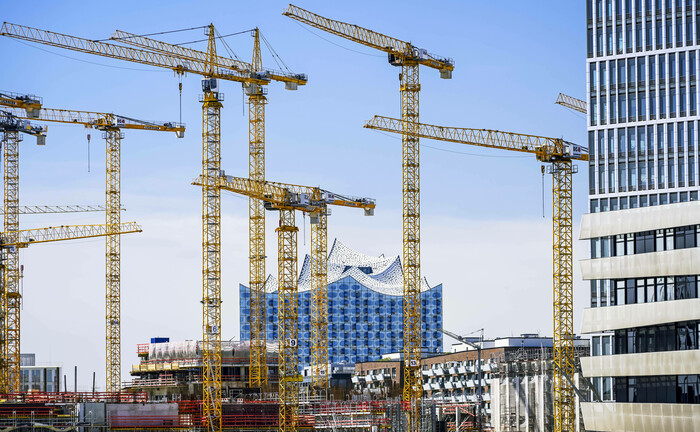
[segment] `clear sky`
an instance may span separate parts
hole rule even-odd
[[[309,84],[292,93],[276,82],[269,86],[266,139],[266,175],[269,180],[319,186],[337,192],[377,199],[376,216],[364,217],[361,212],[337,207],[329,219],[329,244],[335,237],[362,253],[396,255],[401,253],[401,156],[400,138],[361,128],[375,114],[399,117],[398,69],[389,65],[384,54],[302,25],[282,15],[285,1],[247,2],[76,2],[35,1],[30,4],[0,0],[0,18],[5,21],[92,39],[106,39],[117,29],[142,34],[196,27],[213,22],[222,35],[258,27],[290,70],[309,74]],[[584,3],[576,1],[374,1],[332,2],[299,0],[297,5],[328,17],[367,27],[456,60],[453,80],[441,80],[436,70],[421,68],[421,121],[440,125],[495,129],[564,138],[585,145],[585,117],[553,104],[559,91],[581,98],[585,95]],[[432,285],[444,283],[444,328],[464,334],[483,327],[488,338],[530,332],[552,335],[551,177],[544,178],[544,219],[541,169],[534,156],[421,140],[422,273]],[[201,171],[201,131],[200,76],[190,75],[183,79],[182,117],[188,128],[184,140],[166,133],[127,131],[122,146],[122,221],[139,221],[145,232],[122,237],[122,360],[124,381],[137,358],[135,345],[161,335],[176,340],[201,339],[201,195],[190,183]],[[104,239],[35,245],[22,251],[24,303],[22,313],[22,352],[36,352],[38,362],[62,362],[71,383],[73,366],[79,367],[79,389],[88,390],[95,370],[98,388],[104,388]],[[0,90],[42,95],[46,107],[112,112],[139,119],[176,121],[179,117],[177,79],[171,71],[1,38]],[[21,147],[21,205],[104,204],[104,142],[99,131],[68,125],[50,124],[46,147],[37,147],[29,136]],[[222,198],[222,236],[223,339],[237,338],[239,332],[238,283],[247,284],[247,199],[227,194]],[[239,83],[223,82],[225,98],[222,114],[222,167],[231,175],[248,176],[248,143],[247,107]],[[102,213],[21,217],[21,228],[104,222]],[[587,206],[587,169],[582,165],[574,185],[574,237],[578,238],[578,223]],[[267,213],[267,273],[276,273],[276,213]],[[588,285],[581,280],[575,263],[575,330],[579,331],[581,311],[589,299]],[[225,39],[230,47],[243,60],[250,61],[253,39],[245,33]],[[298,214],[300,263],[310,248],[308,220]],[[171,43],[204,39],[203,29],[157,36]],[[589,246],[576,241],[575,259],[586,258]],[[278,69],[269,51],[263,46],[263,64]],[[89,173],[87,134],[91,135]],[[188,46],[205,49],[204,42]]]

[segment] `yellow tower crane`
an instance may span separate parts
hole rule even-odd
[[[548,168],[553,177],[553,310],[554,336],[553,345],[555,369],[554,374],[554,411],[555,431],[573,431],[575,423],[575,411],[574,388],[566,378],[575,376],[573,313],[572,193],[572,174],[577,172],[577,167],[571,163],[575,160],[588,161],[588,149],[560,139],[491,130],[447,127],[419,123],[416,133],[419,137],[471,145],[530,153],[535,154],[537,160],[550,164]],[[363,127],[388,132],[401,133],[401,120],[387,117],[376,116]]]
[[[563,106],[570,109],[586,114],[587,112],[587,104],[585,101],[566,95],[560,92],[555,103]]]
[[[219,180],[220,189],[263,200],[267,209],[281,211],[278,232],[278,254],[279,342],[280,346],[279,371],[279,390],[280,398],[279,431],[295,431],[298,408],[298,391],[297,384],[299,380],[297,325],[297,230],[294,211],[298,210],[310,214],[312,227],[311,275],[312,289],[312,363],[313,385],[318,388],[327,388],[329,378],[327,343],[327,219],[329,205],[364,209],[365,215],[373,215],[376,204],[374,199],[339,195],[320,188],[266,181],[262,182],[249,179],[222,175]],[[201,177],[192,184],[201,185]]]
[[[106,392],[118,392],[121,388],[121,360],[120,291],[120,238],[117,233],[120,221],[121,203],[120,197],[121,151],[122,130],[129,129],[152,131],[174,132],[178,138],[184,137],[185,127],[181,123],[144,121],[109,113],[56,109],[42,107],[31,112],[21,108],[8,108],[17,117],[30,117],[41,121],[80,125],[87,128],[93,128],[104,132],[103,137],[106,142],[106,222],[116,233],[106,237],[106,364]],[[16,343],[19,348],[19,334],[16,339],[10,338],[7,343]]]
[[[360,44],[388,53],[388,60],[391,65],[401,67],[400,79],[402,134],[403,220],[403,305],[404,329],[403,333],[404,375],[403,399],[410,402],[408,431],[417,432],[420,426],[420,400],[423,392],[420,366],[421,352],[420,246],[420,218],[419,139],[417,132],[419,121],[419,66],[423,65],[440,71],[440,78],[450,79],[455,65],[452,59],[434,56],[412,44],[354,25],[326,18],[290,4],[283,14],[293,19]]]
[[[0,392],[5,393],[19,390],[20,380],[19,325],[20,297],[19,282],[20,274],[18,248],[8,248],[2,250],[0,254],[2,261],[2,273],[0,280]],[[20,119],[7,111],[0,110],[0,132],[2,132],[4,203],[4,231],[8,241],[16,240],[19,227],[19,144],[24,133],[36,136],[38,145],[45,144],[45,128],[41,126],[33,126],[29,121]],[[32,104],[41,104],[40,100],[35,98],[31,102],[19,95],[15,100],[18,106],[28,103]],[[12,96],[3,94],[0,101],[11,100]]]
[[[249,282],[251,294],[251,322],[249,383],[250,387],[265,388],[267,384],[266,335],[264,318],[266,314],[265,295],[264,289],[266,272],[265,267],[265,215],[262,201],[249,197]],[[262,83],[251,81],[244,81],[242,85],[249,102],[249,178],[259,181],[265,181],[265,110],[267,89]],[[214,60],[221,68],[230,68],[274,81],[284,82],[286,90],[294,90],[307,82],[306,74],[290,74],[263,68],[260,46],[260,35],[259,28],[252,29],[254,40],[252,64],[215,55]],[[163,42],[123,31],[118,30],[112,35],[113,40],[163,53],[170,53],[186,60],[207,61],[207,53],[184,47]]]
[[[202,173],[204,180],[202,187],[203,279],[202,297],[203,323],[203,412],[206,431],[221,431],[221,345],[220,232],[220,191],[215,185],[220,165],[220,111],[224,94],[219,92],[218,79],[265,86],[273,79],[284,82],[286,88],[292,90],[307,82],[304,74],[276,73],[267,71],[255,73],[250,65],[242,62],[224,61],[216,53],[216,39],[214,25],[205,26],[208,36],[206,53],[193,50],[142,37],[124,39],[123,42],[132,44],[145,43],[145,49],[138,49],[116,44],[101,42],[5,22],[0,29],[0,35],[71,50],[173,70],[179,77],[189,72],[203,76],[202,87],[204,94],[201,98],[203,115],[202,148]]]

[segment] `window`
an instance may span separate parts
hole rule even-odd
[[[679,75],[681,79],[682,80],[685,76],[686,67],[685,66],[685,54],[686,53],[683,52],[679,53]]]
[[[634,161],[630,161],[628,169],[628,175],[629,173],[628,182],[628,186],[630,191],[636,190],[637,186],[637,174],[636,167]]]
[[[676,75],[676,57],[675,53],[669,53],[669,78],[672,82],[673,81]]]
[[[662,83],[665,82],[666,74],[667,70],[666,69],[666,54],[662,54],[660,55],[659,56],[659,77]]]
[[[646,253],[655,251],[655,231],[644,231],[646,232],[635,233],[635,254]]]
[[[674,235],[675,249],[679,249],[696,247],[697,244],[696,239],[697,237],[696,232],[697,230],[695,225],[691,225],[693,226],[682,227],[674,229]]]
[[[622,192],[626,191],[627,180],[626,171],[626,164],[624,161],[620,161],[619,163],[618,161],[618,172],[619,188],[621,192]]]
[[[682,123],[678,123],[677,126],[677,143],[679,152],[683,152],[684,148],[684,124]]]
[[[676,88],[672,87],[671,86],[669,93],[670,93],[669,104],[669,112],[671,117],[675,117],[676,111],[676,96],[677,96],[676,92]]]
[[[624,86],[626,82],[626,69],[625,65],[626,63],[622,60],[617,62],[618,66],[618,83],[622,86]]]

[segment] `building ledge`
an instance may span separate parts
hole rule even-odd
[[[586,402],[580,404],[586,430],[593,430],[603,432],[612,431],[645,432],[671,431],[676,432],[695,432],[700,421],[700,405],[683,404],[617,403],[613,402],[597,403]]]
[[[580,358],[582,371],[585,377],[610,377],[672,375],[683,375],[700,374],[700,350],[694,350],[625,354],[584,357]]]
[[[629,328],[700,319],[700,298],[649,303],[595,308],[586,308],[583,312],[581,333],[585,334]]]
[[[582,218],[579,238],[583,240],[593,238],[660,229],[700,224],[700,201],[689,202],[622,210],[584,214]]]
[[[667,276],[694,275],[699,274],[700,264],[700,247],[638,254],[624,256],[592,259],[580,260],[581,276],[585,280],[616,279]]]

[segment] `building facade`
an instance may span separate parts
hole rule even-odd
[[[400,257],[372,257],[355,251],[336,240],[329,253],[327,274],[328,286],[328,346],[329,362],[337,364],[351,364],[379,359],[383,354],[402,351],[403,345],[403,315],[402,298],[403,284]],[[423,277],[422,286],[422,343],[424,352],[442,352],[442,334],[438,330],[442,325],[442,284],[430,287]],[[311,278],[310,257],[306,255],[298,281],[298,317],[299,366],[308,366],[311,362]],[[267,316],[267,339],[274,342],[278,337],[278,304],[276,279],[270,275],[266,284]],[[240,340],[250,340],[250,292],[247,286],[240,285]]]
[[[476,428],[475,415],[480,386],[482,395],[484,427],[499,431],[534,431],[551,430],[553,426],[552,397],[553,366],[552,361],[552,339],[533,334],[524,334],[519,337],[506,337],[480,341],[475,337],[471,343],[481,344],[481,382],[478,376],[479,363],[477,350],[462,343],[454,344],[450,353],[434,354],[421,359],[424,398],[437,403],[441,406],[445,415],[452,416],[450,421],[461,424],[460,428]],[[356,363],[353,379],[355,395],[377,399],[401,396],[402,382],[401,354],[384,355],[380,361]],[[590,340],[576,338],[574,344],[577,359],[590,353]],[[579,387],[585,387],[578,381],[578,373],[574,380]],[[580,423],[576,430],[583,430]],[[464,415],[456,415],[460,410]]]
[[[20,391],[25,392],[30,392],[34,391],[43,392],[58,392],[60,389],[60,383],[62,366],[54,364],[45,364],[37,365],[34,353],[26,354],[22,353],[20,359]]]
[[[596,387],[599,401],[581,404],[587,430],[604,431],[696,430],[700,421],[700,352],[698,348],[700,302],[698,298],[700,206],[698,199],[698,70],[700,58],[700,0],[586,0],[589,179],[589,214],[583,215],[580,238],[591,242],[591,258],[581,262],[582,277],[590,282],[591,304],[583,313],[582,332],[592,335],[592,357],[581,359],[582,372]]]

